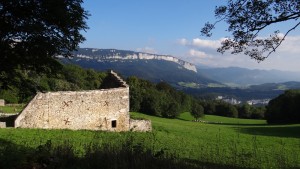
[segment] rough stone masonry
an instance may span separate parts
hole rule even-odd
[[[39,93],[33,98],[22,112],[18,116],[15,121],[15,127],[24,128],[62,129],[68,129],[77,130],[81,129],[94,130],[117,131],[149,131],[152,129],[150,121],[142,121],[130,120],[129,109],[129,86],[115,73],[111,70],[110,75],[115,78],[115,83],[119,85],[115,88],[85,91],[63,91],[55,92]]]
[[[0,106],[5,106],[5,100],[4,99],[0,99]]]

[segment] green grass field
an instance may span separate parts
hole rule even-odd
[[[66,143],[71,146],[77,156],[82,156],[90,149],[94,147],[102,148],[106,146],[121,148],[123,144],[129,141],[133,148],[138,146],[141,151],[151,150],[156,155],[167,156],[187,160],[195,165],[199,162],[219,165],[225,168],[283,168],[300,168],[300,124],[292,125],[267,125],[264,120],[259,120],[237,119],[214,116],[207,115],[203,120],[211,123],[194,122],[189,113],[184,113],[177,119],[168,119],[150,116],[138,113],[130,113],[135,118],[143,118],[152,120],[153,132],[143,133],[125,132],[119,133],[92,131],[49,130],[31,129],[16,129],[10,128],[4,129],[0,129],[0,157],[5,149],[5,145],[11,145],[19,147],[18,151],[28,151],[28,149],[35,149],[49,140],[51,140],[52,145],[65,145]]]
[[[248,125],[263,125],[267,124],[265,120],[261,120],[245,119],[234,118],[219,116],[209,115],[207,115],[203,118],[200,119],[203,121],[214,123],[233,125],[245,124]],[[195,118],[191,116],[190,113],[186,112],[179,115],[178,119],[189,121],[193,121],[194,119]]]
[[[20,104],[16,105],[12,105],[0,106],[0,113],[4,113],[13,114],[18,113],[23,110],[24,106],[23,104]]]

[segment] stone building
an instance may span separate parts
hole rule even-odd
[[[140,121],[134,120],[130,120],[129,109],[129,86],[115,73],[111,71],[109,76],[110,84],[103,89],[86,91],[62,91],[56,92],[38,93],[18,116],[15,121],[15,127],[20,128],[32,128],[55,129],[69,129],[76,130],[83,129],[92,130],[119,131],[151,131],[151,122],[142,120]]]
[[[0,106],[5,106],[5,100],[4,99],[0,99]]]

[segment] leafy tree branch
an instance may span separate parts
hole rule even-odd
[[[206,23],[200,33],[204,36],[210,37],[217,24],[223,21],[227,23],[228,27],[227,31],[231,33],[232,37],[228,37],[221,43],[221,47],[217,51],[223,53],[229,50],[233,54],[243,53],[258,61],[262,61],[267,58],[273,53],[275,52],[285,39],[289,33],[299,27],[300,23],[296,21],[300,18],[300,1],[296,0],[288,0],[284,1],[272,0],[228,0],[227,5],[219,6],[215,8],[215,16],[218,20],[213,23]],[[282,35],[279,30],[275,30],[269,37],[264,37],[260,36],[261,31],[266,29],[272,25],[293,20],[296,23]]]

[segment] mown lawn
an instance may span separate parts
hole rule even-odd
[[[214,116],[207,116],[202,120],[215,123],[192,122],[193,118],[187,113],[182,114],[178,119],[168,119],[150,116],[138,113],[130,113],[134,118],[144,118],[152,120],[153,128],[153,132],[143,133],[125,132],[119,133],[92,131],[49,130],[31,129],[15,129],[11,128],[5,129],[0,129],[0,154],[5,150],[2,145],[9,144],[27,149],[35,149],[41,145],[45,144],[51,140],[51,144],[56,146],[61,145],[69,145],[77,156],[82,156],[95,147],[102,149],[108,146],[123,149],[125,145],[129,142],[133,150],[138,147],[138,151],[146,151],[151,150],[152,154],[157,158],[168,157],[189,161],[192,165],[209,164],[215,164],[224,168],[231,168],[235,167],[248,168],[300,168],[300,125],[274,125],[270,126],[263,120],[257,120],[237,119]]]

